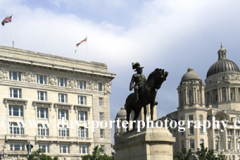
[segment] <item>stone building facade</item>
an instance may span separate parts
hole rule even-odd
[[[116,75],[108,72],[106,64],[94,62],[88,62],[25,50],[2,46],[0,46],[0,88],[1,92],[0,97],[0,149],[1,159],[25,159],[27,154],[26,144],[29,142],[33,145],[32,151],[41,148],[45,150],[47,155],[53,156],[58,156],[60,160],[79,160],[80,156],[92,151],[93,147],[98,145],[104,148],[106,154],[111,155],[111,134],[109,128],[95,128],[93,133],[91,121],[110,121],[110,108],[109,95],[111,92],[111,81]],[[89,121],[88,128],[84,128],[84,122]],[[21,121],[23,121],[24,125],[19,125]]]
[[[184,74],[177,89],[178,93],[179,105],[176,111],[167,115],[168,118],[176,120],[199,120],[200,126],[196,129],[192,123],[188,129],[186,123],[185,125],[186,132],[180,132],[176,129],[172,129],[171,131],[176,139],[176,143],[174,143],[174,152],[179,152],[182,148],[191,149],[195,152],[200,148],[200,144],[204,142],[204,146],[214,150],[216,154],[222,153],[228,156],[228,159],[235,160],[240,160],[240,126],[234,128],[234,121],[239,120],[240,114],[240,71],[237,65],[232,61],[227,59],[226,55],[227,51],[221,45],[221,48],[218,52],[218,61],[213,64],[209,69],[205,80],[206,86],[202,81],[199,75],[190,67],[185,75]],[[216,120],[222,120],[228,124],[225,129],[221,124],[219,129],[212,127],[214,116]],[[204,132],[203,127],[203,120],[209,120],[211,123],[211,127]]]

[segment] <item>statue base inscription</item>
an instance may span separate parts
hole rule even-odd
[[[131,131],[121,135],[114,137],[115,139],[115,143],[114,148],[116,152],[115,156],[116,160],[173,160],[173,144],[175,141],[175,137],[172,137],[172,135],[167,128],[163,127],[165,128],[145,128],[140,131],[142,132],[137,132],[137,130]]]

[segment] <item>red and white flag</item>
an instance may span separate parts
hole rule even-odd
[[[75,47],[78,47],[82,42],[86,42],[87,41],[87,37],[81,41],[75,45],[77,46]]]
[[[3,27],[5,23],[8,23],[12,22],[12,15],[7,17],[2,21],[2,25]]]

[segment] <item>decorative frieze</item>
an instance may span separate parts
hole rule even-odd
[[[97,83],[93,81],[87,81],[86,88],[90,90],[97,90]]]
[[[67,80],[67,87],[73,88],[77,88],[77,81],[73,78],[71,78]]]
[[[8,79],[8,71],[7,71],[2,68],[0,68],[0,79]]]
[[[22,81],[29,82],[37,83],[36,82],[36,75],[34,75],[30,72],[25,72],[27,73],[23,73],[22,76]]]
[[[59,80],[55,77],[57,76],[51,75],[48,77],[48,84],[53,85],[57,85],[58,81]]]
[[[5,107],[7,107],[9,105],[15,105],[24,106],[26,110],[27,108],[27,104],[28,100],[21,99],[15,98],[4,98]]]
[[[112,82],[108,82],[110,83],[105,83],[105,88],[104,86],[105,90],[105,94],[111,94],[111,88]]]

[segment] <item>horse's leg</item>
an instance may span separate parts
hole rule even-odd
[[[150,103],[150,108],[151,116],[151,120],[153,120],[153,110],[155,102],[155,101],[152,103]]]
[[[144,108],[144,120],[146,123],[146,119],[147,109],[146,104],[143,108]]]
[[[137,124],[137,119],[141,110],[142,109],[138,110],[140,109],[136,109],[134,112],[134,120]],[[133,123],[133,131],[135,127],[135,123]]]

